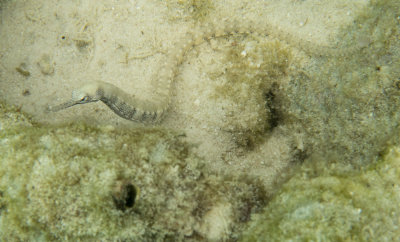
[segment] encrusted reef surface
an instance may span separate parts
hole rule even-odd
[[[234,239],[252,212],[261,210],[268,198],[260,183],[250,177],[215,174],[208,170],[203,160],[192,154],[190,147],[179,133],[162,129],[138,129],[117,131],[110,127],[93,127],[83,124],[72,124],[54,127],[42,127],[32,123],[30,119],[16,109],[0,104],[0,203],[1,207],[0,224],[0,237],[2,241],[26,241],[31,240],[66,241],[147,241],[216,240]]]
[[[339,161],[361,167],[369,164],[377,159],[379,151],[385,148],[387,142],[398,141],[392,137],[398,131],[400,116],[400,23],[400,2],[395,0],[371,0],[367,6],[360,10],[354,20],[354,24],[342,27],[335,39],[336,47],[334,43],[330,46],[314,46],[305,40],[294,40],[288,35],[272,30],[270,39],[254,34],[243,38],[229,37],[234,40],[223,60],[224,67],[207,73],[214,82],[210,85],[214,90],[210,96],[214,98],[216,106],[221,106],[220,113],[226,112],[225,116],[215,122],[216,126],[230,134],[240,148],[250,150],[265,143],[278,129],[282,136],[301,141],[294,145],[293,153],[299,154],[292,159],[300,162],[306,158],[321,160]],[[310,57],[297,53],[298,49]],[[254,32],[259,32],[261,27],[257,26]]]
[[[299,171],[288,181],[268,204],[263,213],[253,216],[240,241],[399,241],[400,209],[400,167],[399,128],[400,78],[400,2],[389,1],[371,1],[369,6],[355,21],[354,25],[343,30],[342,43],[356,43],[362,47],[358,51],[332,57],[316,56],[311,68],[301,69],[290,75],[290,84],[275,93],[281,102],[277,109],[282,110],[282,117],[294,130],[297,125],[305,134],[306,158]],[[385,152],[379,152],[388,147]]]
[[[269,204],[263,213],[253,217],[249,227],[243,236],[242,241],[398,241],[400,237],[400,206],[400,146],[395,146],[388,149],[383,159],[361,171],[355,171],[351,168],[342,164],[328,164],[324,167],[311,162],[304,164],[300,172],[284,185],[280,192]]]
[[[400,28],[400,2],[391,0],[371,1],[370,5],[354,20],[355,24],[343,29],[339,41],[345,45],[357,45],[361,48],[357,51],[344,52],[336,57],[315,57],[314,63],[306,69],[300,69],[290,77],[290,84],[275,95],[281,98],[282,105],[276,109],[282,111],[282,118],[292,125],[293,129],[297,129],[304,134],[305,151],[309,156],[336,161],[341,160],[359,166],[363,166],[368,164],[377,157],[378,152],[386,147],[386,142],[393,138],[393,134],[397,134],[400,117]]]
[[[226,118],[217,118],[216,127],[231,135],[244,155],[248,152],[263,151],[264,144],[279,137],[287,138],[289,158],[302,167],[274,196],[261,185],[268,177],[261,171],[260,181],[251,177],[259,168],[249,169],[247,177],[236,173],[229,166],[223,167],[232,174],[214,174],[208,167],[209,161],[196,156],[182,134],[169,129],[155,128],[118,129],[110,126],[91,126],[84,123],[53,126],[43,126],[34,123],[17,109],[1,104],[0,119],[0,240],[15,241],[41,240],[54,241],[191,241],[214,241],[237,240],[246,222],[253,218],[241,238],[245,241],[265,239],[269,241],[343,241],[391,241],[399,238],[399,142],[398,138],[400,114],[400,2],[396,0],[371,0],[369,5],[358,14],[352,25],[343,29],[336,39],[339,44],[328,47],[320,54],[303,40],[293,41],[291,36],[280,36],[279,31],[272,31],[270,40],[261,35],[234,36],[221,65],[227,67],[224,71],[210,69],[206,74],[215,81],[210,98],[229,107]],[[180,19],[192,18],[201,21],[207,20],[210,1],[175,1],[177,6],[191,6],[192,12],[182,12]],[[55,70],[47,65],[51,62],[43,58],[45,64],[39,64],[42,74],[59,80]],[[81,51],[95,42],[77,41],[76,46]],[[21,66],[16,70],[24,78],[34,75]],[[242,166],[255,164],[238,156]],[[377,161],[389,142],[393,146]],[[273,154],[260,152],[262,160]],[[182,123],[177,122],[174,127],[180,127]],[[277,173],[289,172],[277,169]]]

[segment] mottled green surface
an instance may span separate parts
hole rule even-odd
[[[362,171],[358,172],[339,164],[327,165],[323,168],[311,162],[304,165],[300,172],[284,185],[281,191],[268,205],[263,213],[253,217],[248,229],[244,234],[242,241],[398,241],[400,237],[400,157],[400,148],[396,147],[389,150],[384,159]]]
[[[343,29],[337,40],[338,44],[337,52],[341,54],[337,56],[314,56],[314,61],[305,69],[300,69],[295,72],[290,73],[291,77],[290,84],[281,88],[276,95],[281,102],[277,104],[285,122],[292,125],[292,130],[297,130],[304,134],[304,139],[307,155],[316,157],[320,156],[325,160],[338,160],[362,166],[367,164],[376,159],[378,152],[384,148],[386,144],[398,130],[400,117],[400,21],[400,0],[373,0],[366,9],[362,9],[354,24]]]
[[[400,112],[400,1],[388,0],[386,1],[371,1],[370,5],[355,20],[355,24],[342,30],[339,45],[343,48],[338,56],[314,56],[314,61],[309,67],[290,73],[290,84],[277,92],[283,122],[293,129],[305,134],[305,155],[308,159],[299,172],[286,183],[261,214],[254,216],[248,228],[243,234],[242,241],[398,241],[400,237],[400,189],[400,149],[395,145],[381,161],[376,162],[379,152],[390,142],[398,145]],[[352,46],[358,46],[359,50],[354,51]]]
[[[265,141],[271,130],[278,125],[279,119],[275,104],[275,92],[279,85],[283,85],[284,80],[287,76],[289,67],[292,61],[291,50],[289,46],[276,39],[272,40],[263,36],[256,36],[251,36],[231,37],[237,40],[235,46],[229,48],[224,57],[225,66],[223,71],[219,70],[209,74],[210,78],[216,83],[215,90],[211,96],[216,104],[227,103],[223,108],[227,114],[221,125],[221,129],[232,134],[235,141],[239,147],[250,149]]]
[[[309,159],[300,172],[291,179],[265,209],[264,213],[255,217],[242,239],[252,241],[263,238],[267,241],[297,240],[360,240],[391,241],[399,238],[399,151],[394,151],[375,166],[357,172],[350,164],[364,167],[372,163],[389,140],[396,144],[400,117],[400,2],[396,0],[371,1],[368,8],[362,10],[352,26],[345,28],[336,40],[339,41],[337,55],[331,51],[311,57],[308,64],[299,69],[293,68],[286,72],[290,52],[279,42],[268,41],[254,44],[264,61],[260,69],[252,69],[239,58],[243,50],[251,44],[251,37],[228,53],[225,64],[232,68],[226,71],[226,77],[230,84],[216,89],[216,95],[241,103],[249,101],[260,105],[253,114],[262,119],[252,119],[245,123],[239,123],[237,116],[233,115],[235,137],[240,145],[257,142],[252,135],[261,133],[265,139],[274,127],[284,127],[283,135],[299,134],[304,148],[294,147],[302,152],[295,160]],[[2,105],[0,115],[0,239],[12,241],[41,239],[46,240],[127,240],[145,241],[168,240],[201,240],[208,236],[201,227],[208,212],[222,204],[232,208],[232,215],[221,215],[231,222],[229,230],[221,234],[220,239],[235,238],[243,223],[268,200],[268,196],[258,184],[249,178],[216,176],[206,168],[205,161],[193,155],[189,146],[178,133],[162,129],[115,130],[111,127],[93,127],[83,124],[74,124],[55,127],[46,127],[35,125],[17,110]],[[208,1],[176,1],[172,4],[182,6],[178,19],[202,19],[208,17]],[[121,182],[134,184],[141,192],[134,206],[123,211],[113,201]],[[198,6],[199,11],[191,12],[191,5]],[[287,78],[288,82],[280,82],[281,75]],[[277,116],[273,123],[273,111]]]
[[[112,127],[93,127],[83,124],[74,124],[55,127],[41,127],[30,123],[29,119],[15,109],[0,105],[0,189],[1,193],[0,240],[5,241],[31,241],[37,239],[68,241],[84,240],[89,241],[101,239],[107,241],[158,241],[170,239],[174,241],[207,238],[203,228],[211,225],[204,224],[204,218],[209,210],[222,204],[229,208],[227,214],[223,214],[231,225],[225,231],[214,233],[222,238],[234,238],[242,226],[250,217],[250,213],[259,209],[265,204],[266,194],[257,181],[244,177],[213,175],[206,167],[203,160],[193,155],[189,145],[183,141],[183,136],[171,131],[160,129],[140,129],[115,131]],[[140,189],[140,195],[136,200],[134,206],[124,205],[136,197],[120,195],[125,191],[122,184],[130,184]],[[122,198],[122,206],[114,201]]]
[[[226,115],[218,126],[223,130],[233,135],[233,139],[241,147],[250,149],[268,139],[270,133],[277,126],[282,134],[296,140],[301,137],[301,144],[293,149],[300,154],[295,160],[301,161],[308,157],[319,159],[349,163],[360,167],[369,164],[376,159],[379,151],[385,148],[387,141],[393,141],[393,133],[399,130],[400,106],[400,0],[372,0],[366,8],[358,10],[353,24],[342,27],[329,46],[314,46],[306,40],[289,41],[283,36],[265,36],[266,33],[230,36],[229,48],[225,48],[223,67],[207,73],[214,82],[209,86],[215,89],[211,95],[217,105],[221,105]],[[220,46],[228,45],[221,41]]]

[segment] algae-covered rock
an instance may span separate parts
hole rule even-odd
[[[224,113],[224,118],[219,121],[218,125],[222,130],[232,134],[233,139],[239,147],[250,149],[255,147],[259,143],[265,142],[265,138],[272,128],[277,127],[278,116],[276,108],[275,91],[285,82],[292,59],[290,48],[278,40],[270,39],[258,36],[247,37],[246,41],[240,41],[227,51],[224,58],[225,65],[223,76],[220,69],[210,73],[210,77],[215,80],[214,88],[215,90],[211,96],[215,99],[215,105],[220,106],[220,110]]]
[[[0,111],[1,109],[0,116],[0,132],[11,128],[15,128],[21,126],[32,126],[30,117],[26,115],[20,113],[18,108],[11,106],[6,105],[0,102]]]
[[[16,109],[1,105],[0,160],[0,241],[32,241],[36,240],[59,241],[99,241],[162,241],[170,239],[174,241],[203,239],[218,240],[235,237],[243,224],[250,218],[250,214],[265,205],[265,193],[259,183],[247,177],[221,176],[213,175],[204,164],[203,160],[195,156],[181,134],[168,130],[153,128],[115,131],[113,127],[93,127],[83,124],[73,124],[54,127],[46,127],[33,124]],[[213,234],[208,234],[211,228]]]
[[[397,241],[400,237],[400,206],[400,147],[392,147],[383,160],[372,166],[362,171],[355,171],[338,164],[325,167],[318,166],[313,167],[316,163],[306,164],[298,174],[285,184],[280,192],[268,205],[263,213],[253,217],[252,221],[243,236],[242,241]]]
[[[398,86],[400,74],[400,0],[370,0],[367,8],[361,9],[353,24],[343,28],[337,39],[343,47],[337,49],[337,56],[320,57],[314,56],[313,64],[305,69],[299,69],[297,73],[291,73],[290,84],[284,88],[284,95],[277,93],[285,103],[278,110],[284,110],[284,121],[292,124],[294,131],[299,124],[298,129],[305,134],[304,145],[309,156],[323,155],[325,159],[338,160],[361,166],[365,166],[376,160],[378,154],[399,130],[400,109],[400,90]]]

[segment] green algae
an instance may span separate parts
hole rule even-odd
[[[1,236],[17,240],[34,238],[65,239],[147,240],[192,238],[197,233],[200,239],[204,236],[201,232],[191,232],[214,204],[225,204],[224,199],[209,196],[209,187],[220,187],[220,178],[210,176],[201,159],[194,157],[180,135],[171,131],[154,129],[125,131],[90,127],[82,124],[58,127],[35,127],[16,111],[3,113],[2,130],[7,130],[1,137]],[[363,48],[352,56],[317,57],[314,66],[290,73],[291,84],[274,89],[269,85],[260,89],[267,94],[264,100],[258,96],[256,102],[265,106],[272,95],[283,101],[272,106],[281,113],[281,123],[293,124],[293,130],[300,130],[305,133],[308,155],[333,160],[343,160],[356,164],[364,165],[374,159],[379,151],[398,129],[399,111],[399,4],[395,1],[372,1],[370,8],[356,20],[357,24],[342,32],[351,32],[342,39],[347,42],[360,41]],[[249,240],[261,237],[268,238],[318,239],[324,236],[333,240],[353,239],[358,240],[396,238],[389,222],[394,221],[391,212],[399,217],[393,205],[398,202],[390,189],[393,180],[387,180],[385,172],[398,174],[398,170],[373,169],[360,173],[348,170],[344,165],[320,161],[320,168],[304,166],[303,171],[287,184],[266,210],[266,214],[257,216],[245,236]],[[132,208],[122,211],[115,206],[111,195],[116,182],[129,180],[142,191],[140,197]],[[249,188],[246,181],[239,193],[244,197],[235,201],[247,201],[247,206],[240,205],[240,215],[236,214],[236,221],[246,221],[251,213],[261,206],[262,191],[256,198],[251,193],[260,188]],[[267,133],[271,125],[271,106],[255,114],[266,114],[261,123],[257,123],[253,128],[262,134]],[[232,128],[243,144],[252,136],[245,125]],[[235,85],[253,80],[234,70],[229,75]],[[323,234],[314,234],[312,228],[318,225]],[[234,185],[225,185],[225,189],[234,194]],[[368,207],[371,202],[380,203],[376,210]],[[11,120],[15,120],[23,126],[16,128]],[[175,182],[182,178],[189,179],[186,183]],[[333,169],[329,171],[319,171],[325,166]],[[246,179],[234,178],[232,184]],[[300,192],[293,195],[286,193],[294,190]],[[178,172],[170,171],[168,167],[175,167]],[[175,200],[169,203],[165,201],[171,197]],[[367,216],[374,218],[368,224]],[[239,48],[232,57],[241,53]],[[321,196],[317,188],[324,191]],[[385,161],[382,166],[391,165]],[[218,190],[221,196],[227,194]],[[287,234],[281,235],[287,227]],[[303,237],[300,224],[305,232]],[[236,65],[242,65],[239,59]]]
[[[274,92],[287,76],[292,59],[290,48],[278,40],[253,35],[243,38],[236,38],[235,44],[227,51],[224,58],[225,66],[224,74],[220,76],[219,72],[209,74],[211,79],[213,79],[217,84],[211,97],[218,103],[230,103],[223,107],[229,111],[222,129],[227,132],[231,133],[235,141],[239,146],[251,150],[260,143],[264,142],[265,138],[272,128],[276,127],[279,119],[279,115],[275,107],[276,103]]]
[[[302,157],[323,157],[327,160],[335,161],[339,160],[359,166],[367,165],[376,159],[388,141],[393,141],[393,134],[398,131],[400,116],[400,91],[399,87],[400,65],[400,20],[399,16],[400,2],[392,0],[372,1],[365,9],[360,10],[352,25],[345,26],[336,37],[339,44],[334,48],[327,47],[327,51],[320,54],[311,45],[287,46],[284,35],[282,40],[271,39],[264,36],[259,37],[254,34],[240,37],[233,36],[222,63],[224,69],[211,71],[207,74],[214,82],[210,85],[215,91],[211,96],[220,107],[225,117],[219,124],[220,129],[231,134],[238,147],[249,151],[266,140],[271,132],[277,126],[284,136],[292,137],[298,135],[302,136]]]
[[[30,116],[29,116],[25,114],[21,114],[20,109],[14,106],[5,105],[4,103],[0,102],[0,110],[3,112],[0,112],[0,117],[1,121],[0,126],[0,131],[7,130],[12,128],[25,127],[31,127],[33,122]]]
[[[248,229],[243,234],[242,241],[397,241],[400,236],[399,223],[400,210],[399,206],[400,200],[400,147],[391,147],[382,160],[361,171],[356,171],[349,167],[339,163],[320,166],[313,162],[306,163],[294,177],[284,185],[279,193],[268,205],[262,214],[253,217]]]
[[[260,182],[247,176],[217,175],[208,170],[204,161],[191,152],[191,146],[184,141],[184,135],[173,131],[157,128],[146,128],[127,130],[116,130],[112,127],[95,127],[84,124],[71,124],[55,126],[42,126],[34,124],[18,110],[2,104],[0,120],[1,129],[0,138],[0,209],[0,240],[15,241],[41,240],[54,241],[100,240],[107,241],[159,241],[170,240],[177,241],[209,238],[206,228],[212,228],[215,221],[222,220],[229,225],[219,230],[214,228],[213,239],[235,238],[252,213],[260,210],[265,204],[267,196]]]
[[[291,124],[293,130],[301,130],[305,137],[304,141],[308,156],[322,156],[326,159],[334,161],[339,160],[361,166],[366,165],[377,158],[378,153],[382,150],[398,131],[400,116],[400,93],[397,84],[400,74],[400,24],[399,19],[400,1],[371,1],[370,5],[360,13],[358,17],[354,20],[355,24],[344,28],[337,38],[343,47],[338,47],[338,52],[343,54],[336,56],[315,56],[309,66],[290,73],[289,85],[282,88],[282,92],[276,94],[282,101],[278,110],[282,110],[283,118],[287,124]],[[357,46],[358,51],[345,53],[339,49],[349,49],[349,46]]]

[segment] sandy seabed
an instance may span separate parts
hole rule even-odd
[[[266,23],[274,27],[272,33],[264,33],[266,38],[276,38],[293,48],[294,59],[303,61],[298,66],[305,66],[314,60],[304,53],[315,52],[310,46],[331,46],[339,29],[349,25],[368,2],[364,0],[352,1],[304,1],[286,0],[264,1],[216,1],[203,17],[196,15],[200,10],[189,6],[185,1],[46,1],[5,1],[1,2],[0,49],[0,98],[11,104],[19,106],[41,123],[55,123],[77,121],[87,121],[100,124],[108,124],[118,127],[126,126],[133,127],[144,125],[122,119],[101,103],[81,105],[55,113],[45,113],[46,107],[69,99],[71,92],[87,81],[98,80],[109,82],[138,97],[149,98],[158,91],[152,89],[151,82],[165,59],[166,53],[198,22],[216,19],[223,25],[225,20],[245,17],[260,26]],[[158,126],[181,130],[187,134],[187,140],[197,145],[196,152],[207,160],[215,170],[237,170],[258,175],[262,178],[267,188],[272,189],[276,180],[295,159],[292,150],[294,145],[301,150],[303,137],[281,135],[284,126],[269,133],[265,141],[251,150],[238,149],[232,134],[221,127],[225,119],[224,105],[210,98],[215,88],[215,82],[208,73],[224,68],[222,52],[236,45],[228,38],[207,41],[195,47],[187,53],[172,86],[172,102],[164,120]]]

